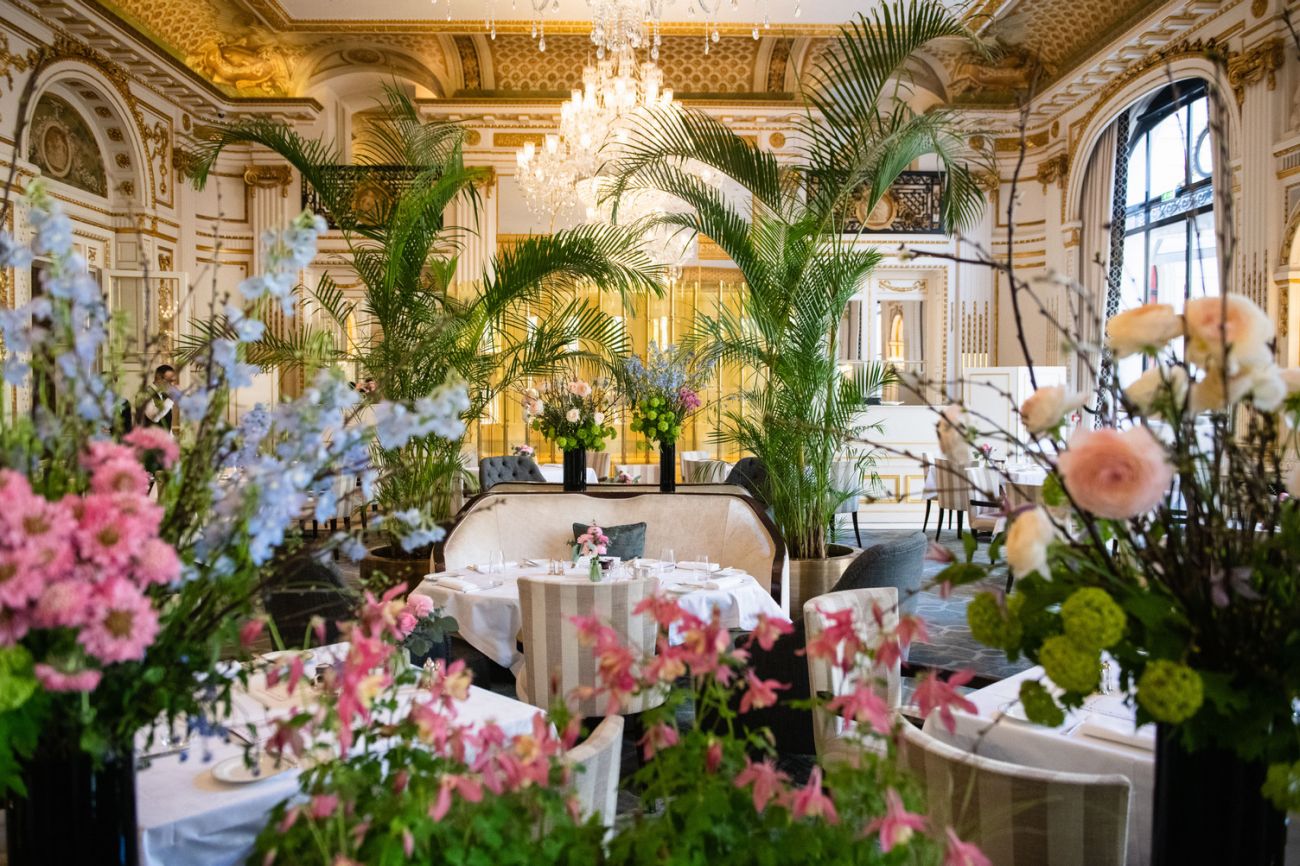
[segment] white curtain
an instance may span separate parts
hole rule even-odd
[[[1075,358],[1073,376],[1076,390],[1090,392],[1097,386],[1093,372],[1100,362],[1099,346],[1101,342],[1107,292],[1111,245],[1111,232],[1117,138],[1117,124],[1111,123],[1098,139],[1088,160],[1082,190],[1079,276],[1083,297],[1075,300],[1076,312],[1075,325],[1086,349]]]

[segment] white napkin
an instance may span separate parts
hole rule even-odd
[[[718,576],[710,580],[704,581],[697,584],[701,589],[716,590],[725,590],[737,588],[744,586],[747,582],[747,575],[735,574],[734,575]]]
[[[470,593],[488,589],[500,585],[500,581],[487,581],[477,580],[467,577],[442,576],[435,580],[435,584],[461,593]]]
[[[706,571],[711,573],[720,570],[720,565],[714,562],[704,563],[692,561],[678,561],[675,567],[679,570],[688,571]]]
[[[1154,727],[1144,726],[1134,732],[1132,721],[1126,721],[1098,715],[1093,715],[1080,725],[1075,733],[1079,735],[1117,743],[1145,751],[1154,751],[1155,741]]]
[[[491,564],[471,564],[468,568],[481,574],[490,574]],[[516,568],[518,564],[516,561],[507,561],[503,563],[502,571]]]

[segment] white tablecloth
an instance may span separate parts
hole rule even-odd
[[[212,768],[222,760],[243,754],[244,746],[233,740],[229,745],[211,738],[212,761],[203,761],[201,744],[195,742],[186,761],[175,755],[152,759],[151,765],[137,774],[137,806],[140,831],[140,861],[143,866],[231,866],[245,862],[255,838],[265,824],[270,810],[280,801],[298,794],[298,773],[294,769],[247,785],[221,783],[212,777]],[[494,719],[509,736],[530,731],[537,708],[475,686],[468,700],[458,705],[457,720],[466,725]],[[293,700],[278,698],[276,692],[267,690],[260,674],[251,677],[249,692],[234,696],[232,726],[243,734],[246,721],[256,723],[287,712],[311,691],[304,686]]]
[[[545,463],[538,465],[541,472],[547,482],[552,483],[563,483],[563,465]],[[589,484],[595,484],[599,483],[599,479],[594,468],[590,467],[586,467],[586,482]]]
[[[499,586],[467,593],[436,585],[432,580],[443,575],[429,575],[416,591],[428,596],[448,614],[456,618],[461,636],[469,643],[497,663],[517,673],[524,657],[516,644],[522,623],[517,581],[521,576],[584,583],[589,579],[583,572],[562,576],[548,576],[544,566],[507,569],[507,573],[477,576],[502,581]],[[752,629],[756,625],[759,612],[775,618],[784,616],[779,604],[752,576],[732,571],[743,578],[740,586],[716,590],[702,589],[683,593],[677,599],[683,609],[702,618],[710,617],[715,606],[719,609],[723,626],[727,628]],[[680,570],[660,573],[659,579],[664,585],[688,582],[696,576],[692,572]]]
[[[1047,728],[1002,715],[1003,708],[1018,699],[1020,685],[1024,680],[1042,678],[1043,672],[1039,666],[967,695],[978,708],[978,716],[957,712],[955,733],[951,734],[933,717],[925,723],[925,731],[959,748],[1002,761],[1054,771],[1099,774],[1121,774],[1132,782],[1129,807],[1128,866],[1145,866],[1149,861],[1154,781],[1154,751],[1088,736],[1082,723],[1111,726],[1126,720],[1128,732],[1134,730],[1136,711],[1117,695],[1095,695],[1082,710],[1077,711],[1059,728]]]

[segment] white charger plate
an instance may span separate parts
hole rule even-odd
[[[286,758],[277,759],[263,752],[259,757],[258,764],[254,767],[246,766],[243,755],[237,755],[222,761],[213,766],[211,771],[214,778],[221,782],[229,784],[251,784],[279,775],[292,769],[296,769],[296,765]]]

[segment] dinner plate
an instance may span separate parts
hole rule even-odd
[[[237,755],[215,764],[211,771],[214,778],[219,781],[230,784],[250,784],[276,776],[296,767],[289,759],[283,758],[278,760],[262,751],[257,762],[253,767],[247,766],[243,755]]]

